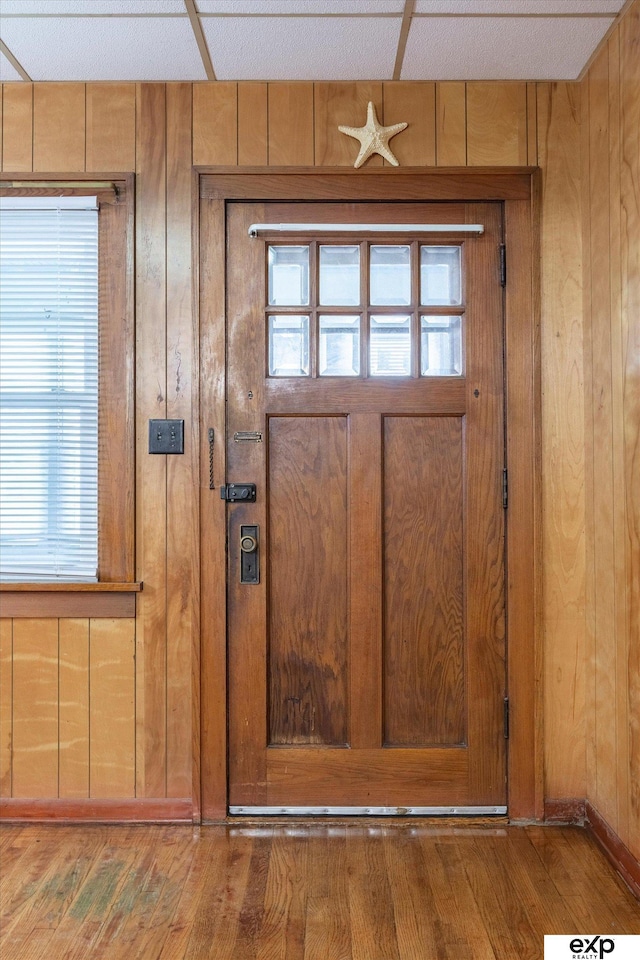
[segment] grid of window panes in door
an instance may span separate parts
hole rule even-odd
[[[464,372],[464,322],[463,245],[366,241],[356,243],[312,241],[308,243],[267,243],[267,361],[269,377],[405,377],[462,376]]]

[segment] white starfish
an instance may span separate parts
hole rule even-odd
[[[359,153],[354,164],[354,168],[359,168],[366,160],[374,154],[380,154],[394,166],[398,166],[399,162],[388,145],[389,140],[408,126],[406,122],[396,124],[386,127],[381,125],[378,121],[374,104],[370,101],[367,108],[367,122],[363,127],[338,126],[339,131],[360,141],[361,145]]]

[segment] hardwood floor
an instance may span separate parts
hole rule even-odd
[[[640,907],[585,832],[576,828],[371,820],[364,821],[248,823],[201,827],[167,826],[3,826],[0,836],[0,921],[2,960],[105,958],[109,960],[273,960],[517,960],[542,960],[544,933],[640,933]]]

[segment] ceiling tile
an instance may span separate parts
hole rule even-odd
[[[401,79],[450,80],[575,79],[608,28],[608,21],[600,19],[504,18],[459,19],[443,18],[417,18],[412,21],[406,48]]]
[[[9,14],[22,14],[55,16],[64,15],[98,15],[187,14],[183,0],[0,0],[0,19]]]
[[[3,40],[30,76],[37,81],[83,80],[194,80],[207,79],[188,18],[157,19],[133,18],[74,18],[64,19],[8,20],[3,23]]]
[[[365,20],[353,18],[207,18],[202,22],[217,79],[304,80],[345,80],[390,78],[392,74],[401,22],[401,18],[373,18]]]
[[[266,15],[303,14],[307,15],[320,14],[402,14],[404,7],[404,0],[196,0],[198,11],[204,14],[241,14]]]
[[[13,81],[20,81],[23,79],[7,58],[0,51],[0,82]]]
[[[526,14],[546,14],[550,13],[561,14],[584,13],[588,14],[603,13],[615,15],[624,4],[625,0],[417,0],[414,11],[418,14],[480,14],[484,15],[499,14],[521,15]]]

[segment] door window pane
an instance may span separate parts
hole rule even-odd
[[[358,376],[360,371],[360,316],[321,315],[319,319],[320,340],[319,349],[319,376]]]
[[[309,305],[309,246],[269,246],[268,269],[269,305]]]
[[[336,246],[320,245],[319,287],[320,295],[319,303],[323,305],[358,305],[360,301],[360,248],[356,246]]]
[[[411,344],[410,317],[406,315],[399,316],[380,315],[371,317],[370,350],[370,376],[411,376]]]
[[[449,317],[421,316],[421,375],[426,376],[459,376],[463,374],[462,357],[462,331],[461,316],[455,316]]]
[[[461,248],[457,246],[421,246],[420,270],[421,292],[420,304],[425,305],[457,305],[461,303]]]
[[[410,249],[408,245],[378,245],[370,247],[370,302],[374,305],[407,305],[411,303],[411,282]]]
[[[282,315],[278,316],[271,315],[269,319],[269,375],[274,376],[307,376],[309,372],[309,316]]]

